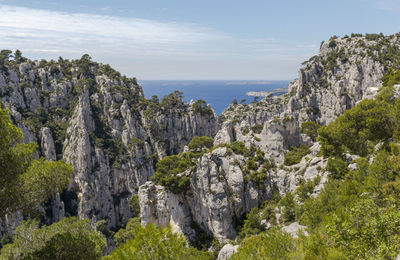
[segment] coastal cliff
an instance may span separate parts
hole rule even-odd
[[[173,154],[180,150],[196,135],[215,135],[218,128],[216,116],[212,110],[208,113],[194,110],[192,105],[183,103],[180,97],[172,95],[160,102],[152,100],[145,100],[142,90],[135,80],[121,75],[108,66],[91,61],[90,56],[86,55],[79,60],[39,61],[24,60],[19,62],[9,61],[1,68],[0,79],[0,93],[2,105],[10,111],[14,123],[23,131],[25,142],[35,142],[39,144],[37,155],[49,160],[62,159],[73,166],[75,172],[67,190],[57,196],[50,203],[50,209],[46,211],[46,222],[51,223],[65,216],[78,216],[85,219],[89,219],[94,223],[100,220],[105,220],[109,228],[116,229],[125,223],[132,215],[129,205],[129,198],[137,192],[139,185],[145,183],[153,173],[156,160],[166,155]],[[13,229],[15,225],[5,224],[5,232],[8,226]]]
[[[206,103],[200,100],[189,104],[182,101],[182,93],[176,91],[162,98],[145,99],[142,89],[133,78],[122,76],[108,65],[95,62],[86,54],[80,60],[33,61],[23,58],[3,61],[0,71],[0,95],[2,105],[8,109],[13,121],[22,131],[26,142],[38,143],[37,157],[43,157],[52,161],[62,159],[73,166],[74,174],[66,190],[54,196],[43,208],[42,223],[51,224],[69,215],[90,220],[92,225],[104,220],[108,230],[117,231],[133,217],[140,217],[141,224],[171,225],[172,231],[184,234],[192,244],[208,243],[200,240],[216,240],[223,244],[238,238],[247,216],[257,207],[264,207],[269,212],[257,223],[265,229],[280,223],[293,236],[303,227],[292,219],[288,222],[284,206],[264,206],[294,192],[306,184],[311,186],[306,196],[317,196],[328,181],[330,172],[326,170],[328,161],[321,152],[321,144],[316,138],[316,133],[309,133],[304,126],[319,127],[328,124],[363,100],[375,98],[382,84],[381,78],[400,60],[400,34],[390,36],[372,35],[367,36],[357,35],[341,38],[333,37],[327,42],[322,43],[318,55],[303,63],[296,80],[290,83],[286,94],[272,96],[247,104],[233,103],[218,117]],[[2,235],[12,232],[24,217],[18,211],[0,222]],[[355,169],[355,161],[361,156],[350,152],[343,155],[347,169]],[[194,145],[191,141],[204,136],[213,138],[211,145]],[[230,255],[237,247],[228,245],[222,255]],[[400,94],[399,85],[394,85],[395,98]],[[172,158],[166,166],[162,163],[165,158]],[[162,176],[166,172],[172,176]]]
[[[263,164],[258,162],[249,170],[249,157],[229,152],[226,147],[217,148],[202,156],[190,174],[190,188],[177,199],[158,199],[160,195],[169,193],[165,188],[148,182],[139,188],[139,198],[142,215],[142,223],[152,222],[164,225],[170,223],[190,238],[194,232],[190,227],[192,220],[210,235],[222,241],[236,238],[238,222],[253,208],[272,198],[274,191],[278,191],[282,196],[288,192],[293,192],[304,182],[318,180],[312,192],[317,194],[328,179],[328,172],[324,170],[327,163],[320,152],[320,144],[301,131],[302,123],[311,121],[322,125],[326,125],[362,100],[375,97],[381,84],[381,79],[387,69],[393,65],[400,52],[400,35],[372,38],[357,35],[352,37],[341,38],[333,37],[327,42],[322,43],[318,55],[303,63],[299,71],[299,77],[289,84],[288,94],[266,97],[261,101],[248,104],[231,104],[220,116],[221,126],[214,139],[215,147],[240,142],[248,149],[258,149],[264,153],[264,159],[273,162],[276,166],[263,168]],[[292,164],[283,162],[291,147],[310,147],[301,160]],[[177,213],[185,214],[185,218],[177,218]],[[348,155],[349,162],[358,156]]]

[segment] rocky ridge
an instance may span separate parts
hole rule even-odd
[[[19,60],[6,59],[0,70],[0,95],[3,106],[9,110],[15,124],[23,131],[25,142],[35,142],[39,144],[37,156],[42,156],[49,160],[61,159],[73,165],[75,173],[66,191],[58,195],[44,207],[46,211],[45,222],[51,223],[69,215],[89,219],[94,223],[100,220],[106,220],[108,228],[117,229],[133,216],[128,202],[132,195],[137,193],[138,186],[146,182],[153,173],[156,160],[180,150],[196,135],[215,135],[218,128],[216,114],[209,107],[206,114],[196,110],[195,104],[184,104],[179,96],[171,95],[163,101],[145,99],[141,88],[134,79],[122,76],[108,65],[93,62],[87,54],[79,60],[33,61],[23,58]],[[11,232],[22,217],[9,217],[3,221],[2,233]]]
[[[160,100],[154,98],[146,101],[136,80],[124,77],[107,65],[94,62],[85,54],[80,60],[32,61],[24,59],[3,61],[0,70],[0,94],[2,105],[9,109],[13,120],[24,133],[25,142],[33,141],[39,144],[37,155],[50,160],[62,159],[74,166],[75,174],[66,191],[57,195],[44,207],[45,215],[44,222],[51,223],[59,220],[65,216],[74,215],[91,220],[93,224],[100,220],[105,220],[108,228],[116,230],[133,216],[130,206],[130,200],[134,194],[138,193],[142,225],[151,222],[165,226],[170,224],[174,231],[183,233],[194,242],[202,232],[221,241],[237,238],[240,221],[251,209],[272,198],[275,192],[282,194],[295,191],[301,182],[309,180],[318,180],[313,192],[318,193],[327,179],[326,162],[319,154],[320,144],[301,132],[301,123],[309,121],[325,125],[363,99],[373,97],[381,84],[380,79],[393,62],[393,58],[400,53],[400,35],[370,37],[357,35],[340,39],[333,36],[327,43],[322,43],[319,54],[303,64],[299,71],[299,77],[290,83],[288,94],[267,97],[260,101],[249,104],[231,104],[218,119],[213,111],[203,102],[184,103],[178,91]],[[199,158],[196,165],[186,173],[191,178],[187,192],[176,194],[148,180],[154,174],[156,160],[187,150],[186,146],[193,137],[205,135],[214,137],[214,147]],[[285,165],[284,159],[290,147],[310,146],[308,153],[299,162],[292,165]],[[13,230],[23,217],[16,213],[2,221],[2,234]],[[241,152],[234,148],[241,143],[246,147]],[[271,224],[266,219],[263,224],[267,227]],[[354,159],[352,155],[348,155],[348,161]],[[279,208],[277,214],[279,223]]]
[[[171,224],[180,232],[187,235],[190,240],[193,236],[192,221],[211,236],[221,241],[237,238],[237,224],[250,209],[270,199],[274,191],[278,191],[282,195],[296,190],[300,183],[318,178],[313,193],[318,193],[327,179],[328,172],[323,170],[327,163],[319,153],[320,144],[301,132],[301,123],[311,121],[324,125],[330,122],[360,101],[366,98],[373,98],[381,85],[381,77],[400,55],[400,34],[391,36],[374,35],[364,36],[358,35],[342,38],[333,37],[327,42],[322,42],[319,54],[303,64],[299,71],[299,77],[290,83],[288,94],[267,97],[260,101],[249,104],[231,104],[221,115],[221,127],[214,139],[214,144],[217,148],[202,156],[190,174],[191,179],[190,188],[184,194],[174,195],[163,187],[149,182],[139,187],[139,195],[142,223],[152,222],[163,225]],[[261,150],[269,160],[274,162],[276,166],[263,171],[261,164],[256,164],[254,171],[246,169],[249,158],[228,151],[224,144],[231,144],[242,141],[248,149],[254,147]],[[288,166],[284,164],[284,156],[292,146],[304,145],[310,147],[309,153],[298,163]],[[357,157],[348,154],[348,160],[351,161]],[[262,171],[261,180],[256,176]]]

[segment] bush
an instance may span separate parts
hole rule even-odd
[[[263,125],[254,125],[256,126],[252,126],[251,129],[254,133],[259,134],[260,134],[264,127]]]
[[[318,132],[317,132],[320,127],[320,125],[316,123],[311,121],[308,121],[301,124],[301,128],[300,129],[301,133],[305,134],[310,137],[313,141],[315,141],[318,135]]]
[[[295,257],[295,251],[296,247],[294,239],[288,234],[282,231],[278,228],[273,228],[259,235],[250,237],[243,240],[241,244],[236,253],[232,255],[231,259],[235,260],[248,259],[290,259]]]
[[[329,158],[328,161],[327,165],[325,169],[330,172],[330,176],[335,179],[340,179],[344,177],[348,170],[348,164],[341,159],[339,158]]]
[[[247,215],[245,221],[244,219],[244,223],[243,227],[240,232],[239,235],[240,238],[244,238],[251,235],[256,235],[260,233],[265,230],[265,226],[261,224],[261,220],[260,211],[257,207],[254,207]]]
[[[164,111],[167,110],[180,107],[184,104],[183,99],[183,92],[177,91],[177,90],[172,93],[163,97],[161,102],[160,104]]]
[[[168,156],[157,162],[156,166],[156,170],[155,174],[151,178],[151,180],[165,187],[172,192],[176,194],[184,192],[189,188],[190,183],[190,179],[186,176],[182,176],[183,172],[188,169],[192,166],[192,162],[186,158],[175,155],[171,155],[173,156]]]
[[[231,142],[230,147],[235,154],[240,154],[245,156],[247,155],[249,151],[248,150],[243,142],[236,141],[232,143]]]
[[[347,209],[343,214],[334,216],[327,226],[327,230],[329,237],[335,244],[345,255],[349,259],[395,259],[400,249],[400,240],[399,236],[400,228],[400,212],[398,208],[393,205],[385,208],[380,208],[371,198],[366,199],[362,199],[354,206]]]
[[[282,209],[282,221],[285,223],[289,223],[295,220],[296,216],[296,202],[294,199],[294,195],[290,192],[289,192],[280,200],[279,205]]]
[[[212,148],[214,140],[211,138],[207,136],[194,136],[188,145],[189,149],[197,151],[201,151],[203,149],[208,149]]]
[[[192,106],[192,108],[195,113],[200,113],[202,115],[213,115],[213,111],[212,110],[207,104],[204,100],[198,99]]]
[[[346,149],[350,150],[352,153],[364,156],[370,152],[370,142],[388,142],[393,135],[399,124],[397,105],[391,104],[384,100],[363,100],[353,108],[346,111],[343,115],[339,117],[332,123],[325,127],[321,127],[318,131],[322,151],[325,156],[335,155],[340,157]]]
[[[194,248],[188,246],[185,238],[175,233],[173,233],[170,226],[166,228],[157,227],[153,224],[149,224],[143,227],[139,225],[132,230],[132,239],[130,239],[108,256],[104,257],[104,259],[162,259],[170,260],[179,259],[213,259],[212,253],[199,251]]]
[[[140,206],[138,196],[137,194],[133,194],[131,198],[129,200],[129,204],[133,217],[133,218],[138,217],[139,217],[140,213]]]
[[[299,147],[291,147],[290,151],[286,154],[284,160],[284,164],[289,166],[292,165],[300,163],[300,162],[303,157],[311,152],[309,147],[302,145]]]
[[[5,259],[82,259],[100,259],[106,244],[105,238],[101,235],[94,231],[87,220],[79,220],[74,217],[69,218],[64,218],[60,221],[49,226],[44,226],[39,229],[37,221],[24,221],[16,230],[13,239],[13,243],[5,246],[1,252],[0,258]]]

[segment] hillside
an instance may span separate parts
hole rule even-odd
[[[42,224],[51,224],[69,216],[85,219],[107,238],[108,251],[116,245],[118,249],[110,258],[137,257],[144,240],[156,247],[165,235],[177,248],[175,257],[193,257],[227,259],[235,252],[233,259],[256,258],[260,259],[297,257],[301,259],[328,258],[394,258],[400,251],[398,237],[400,218],[398,211],[399,149],[400,35],[353,34],[342,38],[334,37],[322,43],[318,54],[302,64],[298,79],[291,81],[287,94],[267,97],[249,104],[232,103],[219,118],[203,100],[187,104],[182,101],[182,93],[177,91],[163,98],[145,99],[141,88],[134,79],[122,76],[108,65],[96,63],[86,54],[80,60],[32,61],[16,55],[12,60],[6,50],[1,52],[0,94],[3,106],[9,110],[13,123],[22,130],[25,141],[39,143],[36,156],[51,161],[62,159],[73,166],[74,174],[67,188],[43,206]],[[2,236],[11,233],[25,216],[16,211],[2,220]],[[178,234],[183,234],[194,248],[185,246],[185,241]],[[213,251],[214,256],[196,249]],[[166,228],[155,228],[152,224]]]
[[[68,61],[61,58],[57,61],[31,61],[24,58],[6,60],[4,56],[0,76],[0,93],[2,104],[11,112],[13,121],[23,132],[25,142],[34,142],[39,144],[37,155],[50,160],[62,159],[74,167],[74,176],[69,185],[67,190],[50,201],[46,213],[46,222],[51,223],[59,220],[64,216],[77,216],[93,221],[106,220],[108,228],[117,228],[124,224],[133,215],[129,206],[129,198],[137,192],[138,186],[148,180],[154,172],[155,161],[159,158],[179,152],[194,136],[201,135],[213,136],[218,128],[214,112],[201,103],[189,105],[182,102],[180,93],[174,93],[160,101],[145,99],[141,88],[134,79],[122,76],[108,65],[93,62],[89,56],[85,55],[79,60]],[[15,226],[11,222],[6,225]]]

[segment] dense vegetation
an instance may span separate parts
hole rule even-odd
[[[187,190],[189,186],[190,182],[189,176],[190,174],[190,169],[194,167],[197,163],[197,159],[203,155],[208,149],[212,147],[213,143],[213,139],[209,137],[205,136],[199,137],[197,136],[192,139],[188,146],[190,150],[187,152],[183,152],[177,155],[168,156],[157,162],[155,174],[150,179],[160,185],[165,186],[166,188],[174,193],[181,193]]]
[[[21,130],[14,126],[11,121],[7,112],[0,107],[0,183],[0,216],[3,217],[8,213],[18,210],[22,210],[25,214],[31,214],[35,215],[40,210],[40,203],[46,202],[52,195],[63,190],[66,186],[72,176],[73,171],[71,166],[61,161],[51,162],[40,159],[34,160],[37,146],[35,143],[24,144]]]
[[[394,259],[400,250],[400,195],[400,150],[399,139],[400,123],[399,110],[400,100],[394,96],[393,84],[400,84],[400,70],[391,70],[383,78],[383,86],[375,100],[365,100],[346,112],[329,125],[318,130],[322,153],[329,160],[325,170],[330,171],[330,178],[318,196],[311,198],[315,186],[320,180],[316,179],[302,183],[295,193],[288,193],[282,198],[266,202],[259,208],[253,209],[249,214],[241,232],[248,234],[232,259],[270,259],[285,258],[308,259]],[[266,219],[272,226],[277,225],[274,210],[280,209],[282,224],[297,221],[306,226],[309,235],[299,234],[299,238],[293,238],[276,228],[265,231],[265,226],[260,225],[261,219]],[[346,153],[359,155],[358,159],[349,162]],[[348,168],[349,163],[354,164],[353,171]]]
[[[38,227],[38,221],[24,221],[16,230],[11,244],[7,244],[2,250],[0,256],[1,259],[73,259],[98,259],[102,256],[106,243],[105,238],[101,235],[94,231],[87,220],[80,220],[73,217],[69,218],[64,218],[60,221],[49,226]]]
[[[172,232],[170,227],[164,228],[149,224],[144,227],[137,223],[131,222],[128,227],[128,231],[124,230],[119,231],[116,235],[118,239],[117,240],[119,246],[113,253],[103,259],[169,259],[173,260],[178,259],[213,259],[211,253],[200,251],[192,247],[188,246],[187,242],[184,237]]]

